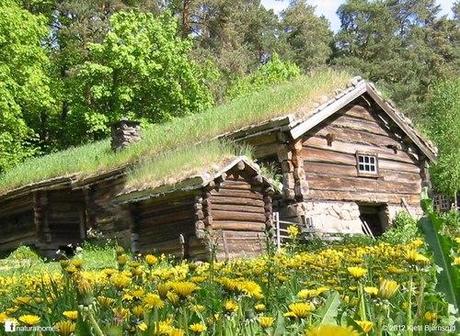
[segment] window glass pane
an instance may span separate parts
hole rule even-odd
[[[365,165],[365,170],[368,171],[370,170],[369,165]]]
[[[363,156],[358,156],[359,163],[365,162],[364,161],[364,160]]]
[[[374,157],[370,157],[370,163],[374,164],[375,162],[375,158]]]
[[[365,158],[365,163],[369,163],[369,158],[367,155]]]
[[[359,165],[359,170],[362,171],[364,170],[364,165],[362,164]]]

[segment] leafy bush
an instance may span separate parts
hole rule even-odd
[[[280,83],[299,76],[300,74],[300,70],[294,63],[288,62],[283,62],[275,52],[270,61],[259,68],[253,73],[248,76],[239,79],[228,89],[228,97],[233,98],[244,96],[269,86]]]
[[[31,247],[27,246],[20,246],[9,255],[7,259],[9,260],[22,261],[28,260],[29,261],[37,262],[41,261],[41,258]]]
[[[412,240],[418,236],[419,232],[417,222],[409,213],[405,211],[400,211],[396,216],[393,222],[393,226],[387,231],[382,235],[381,239],[386,242],[394,244],[403,244],[408,242]]]

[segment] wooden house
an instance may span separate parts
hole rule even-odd
[[[428,163],[436,158],[436,148],[416,131],[411,122],[377,91],[373,84],[358,77],[349,82],[348,87],[329,96],[322,97],[322,103],[312,110],[299,109],[287,115],[245,128],[226,136],[253,145],[258,162],[271,164],[276,167],[283,180],[283,195],[274,204],[283,219],[306,225],[319,232],[362,233],[364,221],[376,235],[382,233],[391,223],[397,212],[404,210],[415,216],[421,215],[420,198],[422,187],[429,186]]]
[[[270,218],[271,210],[279,212],[281,219],[308,226],[318,232],[362,233],[368,227],[376,236],[387,229],[398,211],[406,210],[415,216],[421,215],[420,194],[423,187],[429,187],[428,164],[436,158],[436,148],[416,131],[411,122],[378,92],[373,84],[356,77],[346,87],[323,96],[315,108],[301,106],[290,113],[221,135],[219,138],[252,145],[258,164],[270,164],[279,174],[283,187],[282,193],[274,194],[271,200],[269,183],[261,176],[257,167],[245,158],[224,165],[214,174],[209,167],[207,174],[188,178],[174,184],[127,191],[127,181],[131,168],[139,164],[141,160],[110,170],[93,172],[84,176],[79,173],[36,182],[0,193],[0,250],[10,250],[22,243],[32,244],[49,256],[60,246],[84,240],[89,229],[94,229],[137,251],[169,252],[191,258],[207,257],[208,242],[204,234],[204,226],[212,234],[224,233],[216,241],[219,257],[258,253],[262,249],[261,236]],[[112,128],[112,148],[114,153],[129,149],[130,144],[141,139],[139,123],[123,120]]]
[[[121,204],[131,212],[132,224],[132,251],[144,253],[148,252],[169,254],[182,258],[208,260],[213,250],[219,260],[237,256],[256,256],[264,250],[266,229],[272,225],[272,196],[274,189],[255,164],[243,157],[238,157],[232,160],[219,163],[219,168],[190,176],[178,181],[151,189],[131,190],[118,196],[115,203]]]

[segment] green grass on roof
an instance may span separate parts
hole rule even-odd
[[[331,95],[334,90],[345,87],[350,77],[347,73],[326,70],[310,76],[303,76],[293,81],[269,88],[216,107],[202,113],[192,115],[162,124],[155,125],[143,131],[143,140],[118,153],[111,152],[109,140],[100,141],[41,157],[32,159],[8,171],[0,177],[0,192],[4,192],[20,186],[45,180],[56,177],[74,174],[90,175],[122,166],[127,163],[142,159],[183,146],[201,142],[227,132],[232,131],[279,116],[294,112],[299,109],[305,110],[312,109],[314,104],[324,95]]]
[[[207,173],[211,174],[217,172],[225,161],[229,161],[238,156],[244,156],[251,158],[252,154],[249,147],[223,141],[213,140],[214,141],[204,142],[197,145],[184,146],[174,150],[165,152],[156,157],[145,161],[131,170],[128,175],[126,186],[127,190],[151,188],[155,188],[164,185],[168,185],[172,186],[176,183],[190,177]]]

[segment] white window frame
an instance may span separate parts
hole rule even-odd
[[[375,153],[359,152],[359,150],[356,154],[356,167],[358,176],[377,177],[379,176],[378,155]],[[367,166],[370,169],[366,169]]]

